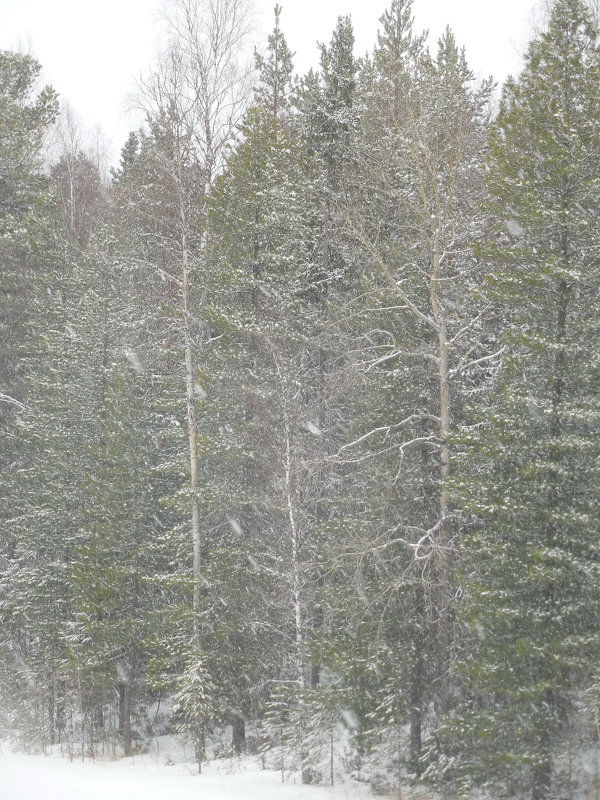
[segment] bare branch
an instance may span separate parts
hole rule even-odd
[[[464,363],[460,363],[454,368],[448,373],[451,377],[460,372],[473,366],[493,360],[498,358],[508,349],[504,346],[494,353]]]
[[[0,393],[0,402],[5,402],[14,405],[18,407],[20,411],[23,411],[27,408],[24,404],[6,394]]]
[[[392,425],[376,428],[365,434],[354,441],[346,444],[341,447],[338,452],[351,448],[364,441],[374,435],[381,432],[385,431],[387,436],[391,431],[409,424],[416,421],[429,420],[439,424],[439,417],[430,414],[425,413],[421,414],[415,414],[411,415],[400,422]]]

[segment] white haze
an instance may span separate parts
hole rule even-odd
[[[135,89],[136,79],[150,63],[155,47],[162,0],[52,0],[1,0],[0,5],[0,48],[30,50],[44,66],[44,77],[76,111],[85,127],[93,129],[99,126],[110,139],[113,159],[137,118],[128,111],[128,97]],[[479,0],[414,0],[413,10],[418,30],[429,28],[434,45],[447,24],[451,25],[460,44],[465,45],[470,66],[481,78],[493,74],[497,81],[518,70],[534,3],[530,0],[506,0],[502,3],[483,3]],[[295,64],[299,74],[318,63],[317,41],[328,41],[339,14],[351,14],[355,28],[357,56],[370,51],[375,43],[379,17],[388,4],[385,0],[373,3],[362,0],[283,0],[282,26],[291,48],[296,53]],[[256,0],[254,22],[256,44],[262,47],[272,26],[274,0]]]

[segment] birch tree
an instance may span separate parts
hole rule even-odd
[[[166,235],[162,243],[169,251],[169,276],[177,287],[183,344],[189,466],[189,485],[188,489],[192,550],[192,593],[193,597],[192,634],[193,655],[189,673],[195,675],[202,659],[202,545],[197,410],[197,357],[207,333],[203,316],[204,292],[202,272],[207,232],[206,222],[207,202],[213,181],[222,164],[223,152],[246,102],[247,72],[240,60],[248,30],[246,11],[241,0],[176,0],[168,6],[166,21],[167,46],[151,73],[141,84],[142,104],[146,112],[156,154],[156,166],[162,179],[169,218]],[[199,766],[204,752],[201,717],[196,716],[196,749]]]

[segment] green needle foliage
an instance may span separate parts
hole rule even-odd
[[[507,84],[493,132],[487,182],[495,203],[496,233],[486,254],[499,265],[489,279],[489,297],[503,306],[508,322],[504,338],[508,353],[487,397],[487,423],[467,436],[462,470],[455,492],[476,520],[465,541],[465,580],[467,595],[463,615],[475,639],[463,666],[468,698],[456,723],[466,771],[509,795],[531,792],[533,799],[556,797],[573,778],[565,755],[574,735],[569,723],[580,715],[574,734],[590,741],[580,703],[600,648],[598,632],[600,557],[597,534],[598,438],[598,237],[600,73],[598,30],[580,0],[558,0],[552,8],[546,32],[531,43],[522,74]]]

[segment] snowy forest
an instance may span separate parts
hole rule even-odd
[[[450,28],[434,47],[413,24],[410,0],[391,0],[371,53],[357,57],[350,17],[340,17],[316,69],[297,77],[285,34],[285,11],[276,6],[272,33],[256,52],[242,0],[172,0],[162,48],[140,83],[136,102],[146,120],[123,144],[119,166],[108,171],[71,119],[61,118],[56,91],[39,85],[40,64],[28,54],[0,51],[0,736],[33,753],[59,747],[65,757],[142,754],[154,737],[170,732],[188,742],[199,770],[207,759],[251,755],[304,783],[330,784],[346,775],[385,795],[416,786],[433,798],[600,799],[600,547],[598,502],[600,467],[600,36],[598,9],[585,0],[554,0],[527,47],[521,73],[501,86],[475,78]]]

